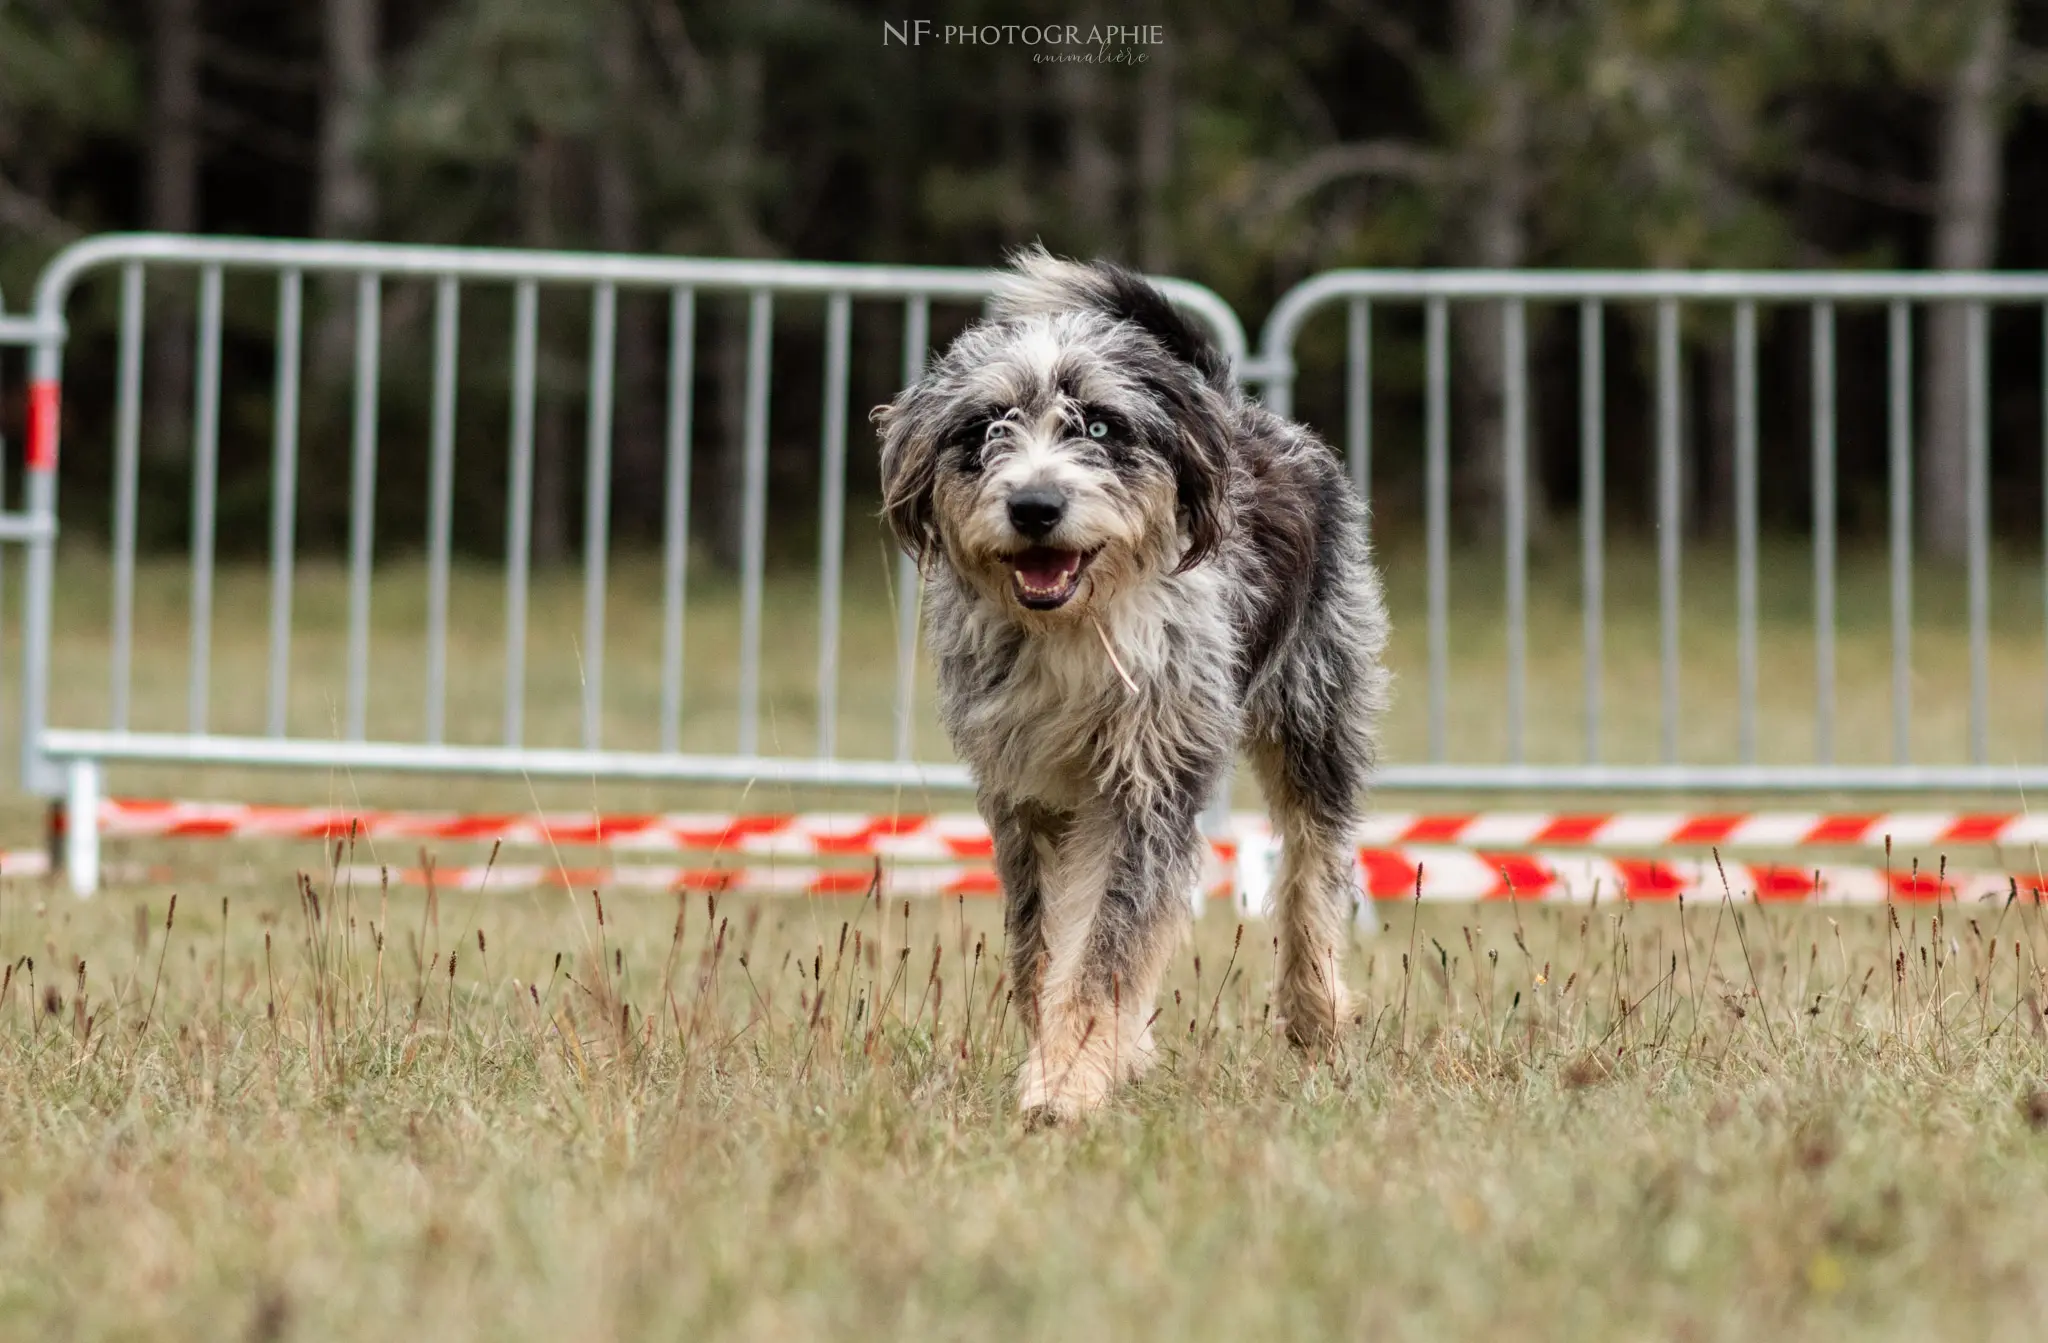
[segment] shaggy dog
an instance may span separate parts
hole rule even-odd
[[[1243,396],[1222,353],[1152,285],[1113,264],[1063,261],[1035,248],[1018,255],[987,316],[967,329],[919,381],[877,411],[886,519],[926,574],[924,625],[937,664],[942,721],[973,774],[1005,891],[1011,995],[1031,1037],[1019,1105],[1035,1121],[1067,1120],[1093,1108],[1151,1061],[1153,1004],[1203,866],[1200,816],[1241,746],[1255,764],[1283,846],[1273,894],[1280,923],[1275,1013],[1296,1046],[1325,1046],[1350,1016],[1338,966],[1352,891],[1355,833],[1388,680],[1380,662],[1387,626],[1362,506],[1324,442]]]

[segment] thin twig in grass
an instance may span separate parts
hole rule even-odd
[[[150,997],[143,1019],[138,1028],[138,1040],[145,1035],[152,1020],[161,984],[164,961],[167,954],[171,932],[174,925],[177,895],[174,891],[170,896],[164,928],[165,937],[161,946]]]
[[[1698,1034],[1701,1020],[1700,1005],[1690,952],[1690,921],[1686,913],[1684,893],[1680,892],[1677,898],[1678,919],[1687,981],[1687,996],[1692,1015],[1689,1025],[1686,1054],[1691,1057]]]
[[[227,951],[230,898],[223,894],[221,901],[221,926],[217,985],[216,1024],[225,1030],[225,988],[227,976]]]
[[[677,915],[672,931],[671,940],[665,956],[656,1003],[671,1001],[671,991],[674,971],[686,933],[688,902],[687,892],[678,891],[677,896]]]
[[[749,957],[747,952],[743,951],[737,955],[737,961],[747,981],[755,1002],[759,1008],[763,1019],[772,1027],[772,1006],[758,988],[751,973]]]
[[[913,1031],[924,1019],[924,1005],[932,1000],[932,985],[938,984],[938,967],[946,954],[946,948],[941,944],[937,934],[932,934],[932,966],[924,978],[924,993],[918,994],[918,1014],[906,1023]],[[938,1018],[935,1014],[932,1018],[932,1040],[938,1040]]]
[[[1204,1047],[1215,1037],[1217,1016],[1221,998],[1228,985],[1242,942],[1244,926],[1241,920],[1237,925],[1230,957],[1218,985],[1204,1030]]]
[[[473,894],[472,900],[465,913],[461,931],[456,940],[458,945],[466,938],[470,929],[477,926],[481,903],[488,892],[489,884],[501,851],[503,841],[501,837],[493,840],[481,877]]]
[[[1765,1031],[1774,1053],[1781,1055],[1770,1020],[1768,1007],[1760,990],[1748,948],[1743,917],[1736,913],[1734,921],[1750,980],[1751,995],[1755,998]],[[1713,846],[1712,852],[1724,891],[1724,901],[1732,907],[1732,891],[1717,846]]]
[[[901,900],[901,910],[903,918],[903,934],[900,961],[907,964],[911,941],[911,909],[908,897]],[[901,985],[902,1002],[898,1009],[899,1019],[907,1020],[907,980]]]
[[[972,986],[969,981],[968,948],[968,938],[965,917],[964,894],[956,894],[956,909],[958,928],[958,946],[962,967],[962,980],[965,991],[962,998],[963,1008],[971,1018]],[[963,1024],[963,1041],[966,1027]]]
[[[1403,976],[1401,1000],[1399,1042],[1397,1048],[1398,1056],[1405,1059],[1408,1052],[1409,992],[1412,979],[1414,957],[1416,952],[1425,865],[1417,863],[1414,880],[1414,895],[1411,904],[1411,928],[1408,949],[1403,958]]]

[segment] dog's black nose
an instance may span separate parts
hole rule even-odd
[[[1064,495],[1057,489],[1045,486],[1033,486],[1019,490],[1009,498],[1008,511],[1012,525],[1018,533],[1033,541],[1043,540],[1059,524],[1064,512]]]

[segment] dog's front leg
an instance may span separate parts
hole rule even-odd
[[[1047,966],[1040,988],[1040,1021],[1021,1080],[1020,1109],[1053,1121],[1073,1118],[1100,1105],[1119,1082],[1143,1072],[1154,1056],[1149,1023],[1159,986],[1187,911],[1186,893],[1200,872],[1198,811],[1181,800],[1167,807],[1135,807],[1106,799],[1077,814],[1045,883],[1041,918]]]
[[[1003,888],[1007,967],[1012,1007],[1030,1037],[1035,1039],[1039,1030],[1041,985],[1048,958],[1044,933],[1046,883],[1049,871],[1057,868],[1058,848],[1068,831],[1071,817],[1029,801],[984,795],[979,806],[992,834],[996,867]]]

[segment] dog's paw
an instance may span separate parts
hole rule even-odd
[[[1307,991],[1284,993],[1276,1005],[1279,1029],[1290,1045],[1306,1052],[1321,1053],[1334,1047],[1345,1029],[1353,1023],[1349,996],[1339,987],[1334,996],[1318,984]]]
[[[1064,1042],[1052,1043],[1041,1040],[1029,1053],[1020,1080],[1019,1110],[1028,1116],[1043,1111],[1062,1123],[1078,1119],[1104,1104],[1125,1074],[1126,1061],[1120,1061],[1116,1052],[1098,1045],[1084,1036],[1078,1049]]]

